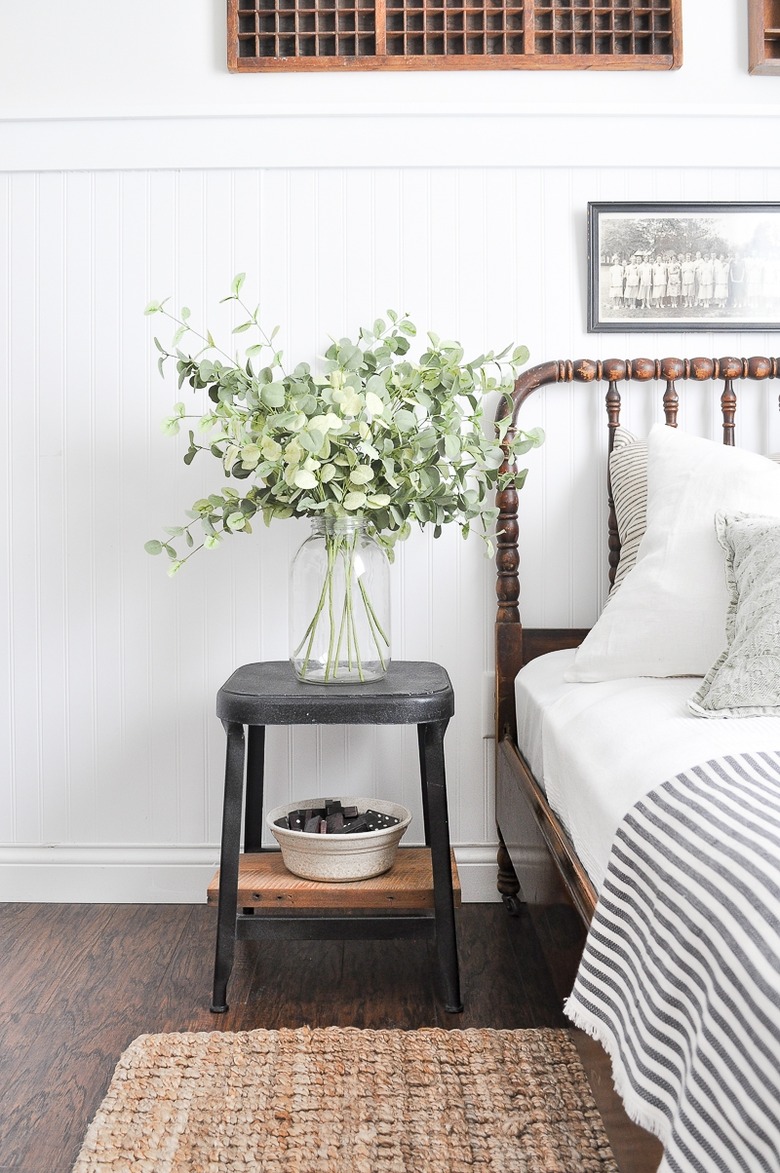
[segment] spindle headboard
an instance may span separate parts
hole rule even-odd
[[[733,445],[739,381],[747,380],[759,381],[780,378],[780,359],[756,356],[748,358],[665,358],[657,359],[555,360],[532,367],[518,377],[511,400],[501,400],[496,417],[496,423],[511,413],[512,421],[508,435],[513,435],[519,411],[525,400],[539,388],[558,384],[587,383],[606,383],[605,401],[610,453],[620,418],[621,404],[620,383],[658,383],[666,424],[677,427],[679,404],[678,383],[688,380],[720,384],[720,404],[724,445]],[[519,604],[518,492],[512,485],[497,493],[499,515],[497,524],[496,709],[496,737],[516,737],[513,682],[519,668],[539,654],[556,649],[577,646],[587,634],[587,629],[529,629],[522,626]],[[608,487],[608,552],[610,584],[614,578],[620,552],[620,543],[612,494]]]

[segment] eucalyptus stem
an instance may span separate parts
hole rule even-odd
[[[307,672],[318,624],[324,607],[330,580],[330,576],[326,575],[315,612],[300,643],[294,650],[294,655],[298,654],[308,637],[309,641],[303,663],[302,670],[304,677]]]
[[[359,583],[361,594],[366,611],[370,626],[377,631],[386,645],[389,649],[390,641],[388,636],[380,623],[367,592],[362,582]],[[375,639],[377,650],[381,659],[381,650],[378,643]]]
[[[326,544],[328,556],[326,578],[328,586],[328,605],[329,637],[328,650],[324,678],[326,682],[330,679],[331,672],[335,673],[334,654],[335,636],[336,638],[333,604],[333,578],[338,550],[340,543],[338,538],[334,539],[326,537]]]
[[[352,626],[354,637],[355,656],[357,669],[361,683],[364,681],[364,672],[360,654],[358,635],[355,625],[354,612],[350,606],[350,622]]]
[[[353,541],[345,558],[345,596],[335,654],[336,663],[338,662],[341,652],[341,648],[344,637],[346,633],[347,651],[347,661],[348,669],[352,670],[352,625],[349,620],[352,604],[351,600],[352,586],[352,574],[354,562],[354,549],[357,535]]]
[[[381,631],[381,629],[372,618],[371,612],[366,607],[366,614],[368,621],[369,629],[380,664],[383,670],[386,668],[385,660],[378,636]]]
[[[354,613],[352,591],[355,552],[360,532],[356,530],[353,536],[349,554],[349,565],[346,583],[347,587],[345,594],[345,605],[349,608],[348,639],[352,636],[351,641],[354,651],[355,661],[360,680],[364,682],[364,672],[360,654],[360,648]],[[349,667],[352,668],[352,657],[350,652],[349,661]]]

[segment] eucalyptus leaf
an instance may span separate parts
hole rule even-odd
[[[283,407],[285,402],[285,388],[283,384],[279,383],[271,383],[263,386],[260,397],[262,402],[267,408],[276,409]]]
[[[452,461],[456,460],[459,456],[461,451],[461,444],[458,436],[449,432],[444,437],[444,452],[447,458]]]
[[[417,435],[417,446],[423,452],[429,451],[438,445],[438,433],[434,428],[426,427]]]
[[[370,466],[360,465],[352,469],[349,480],[356,485],[364,485],[370,482],[374,479],[374,473]]]
[[[395,424],[399,431],[403,433],[413,431],[417,426],[417,422],[414,413],[406,409],[400,409],[395,413],[394,420]]]
[[[298,469],[295,473],[293,480],[296,486],[303,489],[314,489],[317,485],[317,479],[313,472],[305,469]]]
[[[301,446],[311,453],[316,454],[322,450],[325,438],[322,433],[314,429],[304,429],[297,435]]]
[[[503,463],[504,457],[504,451],[500,446],[496,446],[489,449],[485,454],[485,463],[488,469],[496,469]]]

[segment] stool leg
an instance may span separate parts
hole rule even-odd
[[[224,1013],[228,1008],[226,997],[227,985],[233,966],[235,947],[238,880],[245,746],[244,726],[240,724],[224,722],[227,740],[218,906],[218,915],[213,992],[211,1012]]]
[[[262,848],[263,815],[264,764],[265,726],[250,726],[248,732],[244,831],[244,852],[260,852]]]
[[[464,1009],[460,993],[459,970],[454,910],[443,740],[448,722],[442,721],[418,726],[419,736],[423,808],[427,810],[433,875],[437,951],[444,988],[445,1011],[458,1014]]]
[[[427,726],[423,724],[417,726],[420,770],[422,785],[422,806],[424,841],[426,846],[430,846],[430,819],[428,797],[428,788],[426,784],[426,774],[427,770],[426,757],[426,746]]]

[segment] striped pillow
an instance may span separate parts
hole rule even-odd
[[[620,556],[610,594],[617,590],[636,561],[637,551],[646,527],[648,446],[626,428],[618,427],[615,431],[609,462],[610,485],[615,509],[620,546]]]
[[[609,475],[620,543],[620,553],[610,596],[616,591],[635,564],[639,545],[646,529],[648,448],[646,441],[640,441],[629,429],[619,426],[615,429],[612,451],[609,458]],[[769,454],[768,459],[780,464],[780,453]]]

